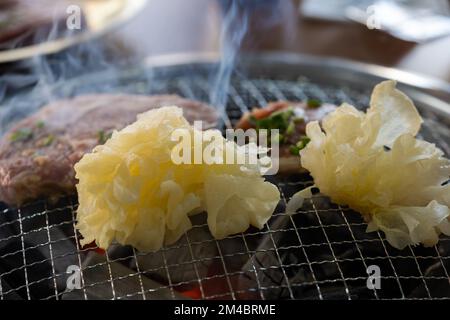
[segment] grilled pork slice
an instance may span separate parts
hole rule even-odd
[[[278,129],[280,134],[279,171],[281,173],[299,172],[302,170],[300,162],[300,150],[305,147],[309,140],[305,132],[307,123],[313,121],[321,121],[325,115],[335,110],[337,106],[323,103],[316,100],[309,100],[306,102],[296,102],[282,101],[272,102],[262,108],[254,108],[251,112],[244,114],[235,127],[246,130],[250,128],[263,129]]]
[[[0,200],[10,205],[19,205],[27,201],[42,197],[54,198],[64,194],[74,192],[76,181],[73,166],[86,153],[91,151],[96,145],[104,143],[115,129],[120,129],[135,121],[137,115],[150,109],[168,105],[176,105],[184,109],[184,115],[189,121],[202,120],[205,128],[216,126],[217,115],[214,109],[200,102],[185,99],[175,95],[168,95],[150,96],[97,94],[77,97],[73,99],[57,101],[46,106],[33,115],[20,121],[5,134],[0,141]]]

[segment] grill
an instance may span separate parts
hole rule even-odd
[[[114,245],[105,252],[93,246],[81,248],[78,241],[80,236],[74,229],[77,205],[76,196],[68,196],[54,203],[43,200],[18,208],[1,207],[0,218],[0,299],[297,299],[450,299],[450,239],[443,237],[435,248],[409,247],[401,251],[391,247],[380,233],[365,233],[366,225],[359,214],[346,207],[336,205],[323,195],[315,195],[294,217],[284,214],[285,202],[297,191],[313,183],[307,174],[296,175],[267,177],[280,188],[282,199],[272,217],[261,231],[253,228],[242,234],[233,235],[219,241],[211,237],[203,214],[192,218],[194,227],[175,244],[153,253],[141,253],[130,247]],[[428,93],[437,88],[444,94],[438,83],[428,82],[431,86],[418,88],[409,82],[416,79],[381,68],[369,71],[334,61],[312,59],[307,57],[261,56],[244,59],[240,68],[232,76],[224,118],[224,126],[232,126],[246,110],[254,106],[262,106],[273,99],[303,100],[309,97],[336,104],[346,101],[362,108],[366,107],[372,86],[384,76],[406,80],[399,86],[413,97],[425,121],[420,135],[436,144],[450,156],[450,116],[446,104]],[[20,106],[40,106],[50,99],[71,96],[92,92],[123,92],[143,94],[176,93],[189,98],[208,101],[212,75],[217,66],[210,62],[177,63],[170,66],[159,66],[152,60],[152,66],[146,65],[136,69],[101,73],[85,76],[50,88],[50,95],[43,97],[34,91],[14,100],[14,106],[5,104],[2,111],[2,123],[8,122],[22,114]],[[381,289],[367,288],[369,266],[379,266]]]

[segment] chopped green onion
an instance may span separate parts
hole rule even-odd
[[[54,135],[49,135],[42,141],[42,145],[44,146],[48,146],[52,144],[55,138]]]
[[[291,118],[294,114],[294,111],[291,107],[286,110],[281,110],[273,113],[269,116],[265,118],[261,119],[253,119],[255,123],[257,129],[279,129],[282,133],[286,130],[289,124]]]
[[[298,157],[300,150],[300,148],[295,145],[291,145],[289,148],[289,150],[292,155],[297,155]]]
[[[299,152],[306,147],[306,145],[310,142],[310,138],[306,136],[302,136],[302,137],[295,145],[291,145],[289,148],[290,153],[294,155],[299,155]]]
[[[99,130],[101,131],[98,131],[98,142],[101,144],[107,143],[106,142],[112,135],[112,133],[107,133],[103,130]]]
[[[22,141],[26,141],[32,138],[33,134],[32,130],[29,128],[23,128],[21,129],[20,129],[11,134],[10,139],[13,142]]]
[[[37,122],[36,125],[37,128],[41,129],[45,126],[45,122],[41,120]]]
[[[273,143],[274,142],[277,142],[281,144],[283,142],[284,138],[285,138],[283,134],[278,133],[277,135],[272,138]]]
[[[308,108],[317,108],[321,106],[321,104],[322,104],[320,100],[316,99],[309,99],[308,98],[307,103]]]
[[[291,121],[288,126],[285,132],[288,135],[292,135],[295,131],[295,126],[294,121]]]
[[[301,150],[305,148],[310,141],[310,138],[306,136],[303,136],[296,144],[297,147]]]
[[[305,121],[306,120],[302,117],[295,117],[293,120],[294,123],[297,124],[304,123]]]

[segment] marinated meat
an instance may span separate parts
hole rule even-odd
[[[235,127],[245,130],[251,128],[278,129],[280,133],[280,140],[279,161],[278,165],[280,173],[299,172],[302,170],[298,152],[307,144],[308,140],[306,136],[306,126],[308,122],[322,120],[325,115],[335,110],[336,106],[331,104],[321,103],[315,100],[310,100],[306,102],[298,102],[280,101],[272,102],[262,108],[254,108],[251,112],[244,114]]]
[[[76,182],[73,166],[86,152],[90,152],[96,145],[104,143],[111,134],[113,130],[120,129],[135,121],[137,115],[150,109],[167,105],[176,105],[184,109],[184,115],[191,123],[195,120],[202,120],[205,129],[216,126],[217,114],[214,109],[200,102],[185,99],[175,95],[166,95],[152,96],[100,94],[82,96],[67,100],[56,101],[44,107],[33,115],[19,122],[6,132],[0,141],[0,200],[10,205],[18,205],[24,202],[41,197],[55,197],[74,191]]]

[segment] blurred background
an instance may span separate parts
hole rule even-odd
[[[450,81],[450,32],[449,23],[436,22],[437,33],[421,39],[420,34],[425,24],[421,23],[412,26],[411,34],[418,33],[417,39],[397,36],[384,30],[370,29],[366,24],[353,21],[344,13],[352,6],[359,6],[364,13],[375,1],[274,0],[256,1],[246,1],[251,13],[248,30],[242,42],[242,51],[256,51],[279,50],[325,56],[334,56],[404,69],[430,75]],[[150,0],[139,15],[129,24],[117,32],[117,36],[125,40],[129,47],[150,55],[180,52],[213,51],[219,50],[223,11],[227,1],[196,0],[187,1],[181,0]],[[406,15],[410,14],[413,21],[429,11],[430,16],[435,13],[448,17],[450,1],[446,0],[440,1],[427,0],[421,1],[407,1],[380,1],[398,3],[399,7],[388,7],[386,12],[380,12],[380,22],[391,12],[394,17],[389,17],[400,27]],[[396,19],[395,14],[402,6],[406,7],[404,13],[399,12]],[[416,12],[409,13],[406,9],[413,10],[414,6],[418,7]]]
[[[56,0],[0,0],[0,74],[27,74],[28,68],[36,69],[36,58],[45,53],[71,53],[58,61],[81,64],[84,68],[76,68],[71,74],[77,75],[81,71],[105,68],[104,63],[117,65],[139,61],[149,56],[190,52],[217,52],[224,48],[224,31],[234,34],[241,32],[240,38],[236,40],[235,50],[242,52],[267,51],[277,50],[311,54],[318,56],[331,56],[394,67],[423,74],[450,81],[450,0],[403,1],[385,0],[358,1],[346,0],[267,0],[263,1],[245,0],[80,0],[76,1]],[[14,90],[19,84],[3,77],[0,84],[0,96],[7,91]],[[68,29],[67,22],[76,27],[77,20],[66,21],[77,15],[76,6],[81,8],[78,28]],[[237,5],[239,20],[230,16],[230,9]],[[88,53],[86,55],[86,44],[90,44]]]

